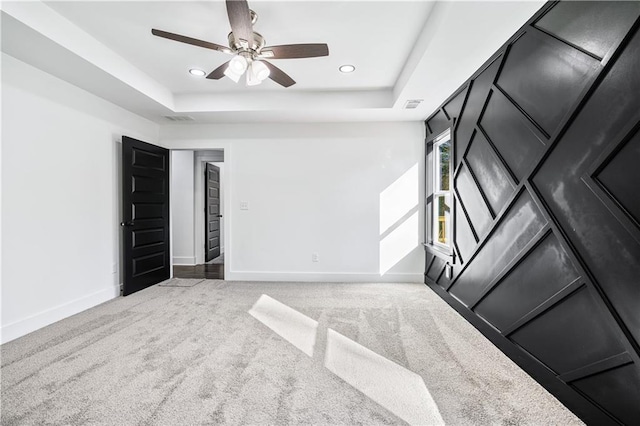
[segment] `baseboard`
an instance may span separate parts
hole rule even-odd
[[[37,330],[41,328],[115,298],[120,295],[120,291],[119,286],[113,286],[46,310],[15,322],[2,326],[0,340],[3,344]]]
[[[230,271],[225,280],[234,281],[267,281],[304,282],[388,282],[419,283],[423,282],[423,273],[390,273],[382,275],[374,273],[332,272],[302,272],[260,271]]]
[[[173,259],[173,265],[180,265],[189,266],[196,265],[196,261],[195,257],[191,256],[192,257],[180,257],[174,256]]]

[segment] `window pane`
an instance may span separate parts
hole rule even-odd
[[[448,246],[450,241],[450,224],[451,220],[450,197],[449,195],[438,195],[435,200],[435,206],[436,208],[434,218],[434,225],[435,233],[434,238],[437,243]]]
[[[439,174],[437,179],[439,186],[437,189],[439,191],[448,191],[450,188],[450,178],[449,180],[450,172],[450,161],[451,145],[450,140],[448,140],[438,145],[438,172]]]

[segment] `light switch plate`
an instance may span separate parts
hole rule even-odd
[[[249,205],[248,201],[240,201],[240,210],[249,210]]]

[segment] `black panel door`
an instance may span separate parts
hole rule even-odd
[[[123,253],[123,266],[124,272],[123,295],[128,295],[165,280],[170,277],[169,245],[169,150],[131,138],[123,136],[123,166],[122,171],[123,193],[123,220],[122,224],[124,248]]]
[[[217,166],[207,163],[205,172],[206,194],[205,204],[206,212],[205,246],[206,262],[216,258],[220,255],[220,219],[222,216],[220,213],[220,170]]]

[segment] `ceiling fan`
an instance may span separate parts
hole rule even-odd
[[[264,59],[283,59],[306,58],[329,56],[328,45],[323,43],[309,44],[298,44],[267,46],[264,38],[252,29],[257,19],[257,14],[250,9],[246,0],[226,0],[226,6],[231,28],[228,38],[229,47],[160,30],[152,29],[152,34],[156,36],[225,53],[234,55],[234,57],[211,72],[206,78],[219,80],[225,75],[237,83],[246,71],[246,85],[251,86],[256,85],[268,78],[285,87],[289,87],[295,84],[294,80],[279,68],[268,62]]]

